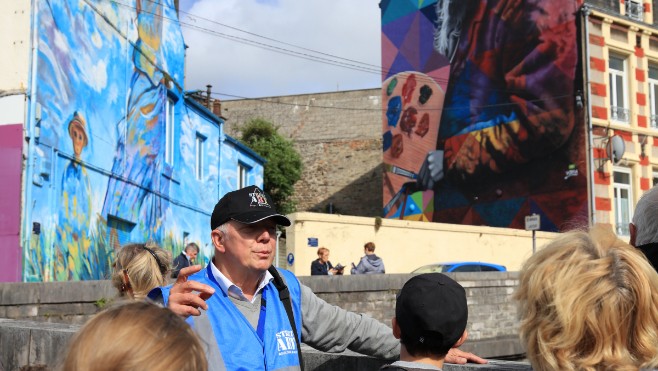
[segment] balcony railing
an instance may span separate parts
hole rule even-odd
[[[639,21],[643,21],[643,17],[644,9],[643,4],[640,2],[636,2],[631,0],[627,0],[625,4],[626,4],[626,8],[625,11],[627,16],[632,19]]]
[[[611,109],[611,119],[620,122],[627,123],[629,122],[630,110],[622,107],[612,106]]]

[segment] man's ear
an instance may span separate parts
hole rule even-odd
[[[223,232],[220,231],[216,229],[215,229],[211,231],[211,239],[213,244],[215,248],[218,252],[223,253],[225,252],[225,247],[223,243],[225,236],[223,236]]]
[[[465,342],[468,337],[467,329],[466,331],[465,329],[462,335],[453,346],[453,348],[456,348],[460,346]]]
[[[396,339],[400,339],[401,337],[401,330],[397,322],[396,317],[393,317],[392,320],[392,324],[393,334]]]
[[[629,244],[635,247],[636,247],[636,238],[637,230],[636,226],[632,223],[629,223],[629,227],[630,239]]]

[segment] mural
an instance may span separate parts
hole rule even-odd
[[[566,229],[587,220],[587,193],[585,139],[582,108],[576,105],[577,95],[582,86],[579,76],[579,57],[576,18],[581,2],[574,0],[539,1],[477,0],[392,1],[382,0],[383,132],[385,172],[384,181],[384,215],[389,218],[501,227],[524,228],[524,217],[537,212],[541,217],[541,230],[552,231]]]
[[[34,169],[34,178],[24,186],[33,203],[23,206],[23,222],[32,227],[31,237],[23,245],[23,281],[47,281],[108,279],[116,249],[128,242],[154,241],[177,256],[187,242],[195,242],[202,248],[196,261],[206,264],[214,253],[210,242],[209,219],[214,205],[221,195],[237,187],[237,161],[250,166],[249,181],[262,187],[262,160],[221,144],[225,140],[221,120],[187,98],[182,90],[184,70],[184,43],[173,0],[158,1],[138,0],[115,2],[92,0],[37,0],[37,49],[34,96],[41,113],[40,132],[33,160],[27,161]],[[166,146],[166,130],[167,114],[173,125],[173,145]],[[165,160],[166,150],[174,150],[169,164]],[[201,162],[194,156],[205,157]]]

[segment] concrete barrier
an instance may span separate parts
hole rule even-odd
[[[60,324],[18,320],[0,319],[0,370],[18,370],[23,366],[45,365],[51,370],[56,368],[65,353],[68,342],[81,325],[73,324]],[[388,362],[348,351],[337,354],[324,353],[304,345],[302,346],[305,369],[321,371],[338,370],[376,370]],[[479,371],[494,370],[531,370],[529,364],[521,362],[498,361],[492,360],[490,365],[445,365],[444,371],[466,371],[475,370]]]

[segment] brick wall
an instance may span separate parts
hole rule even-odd
[[[245,100],[222,101],[222,114],[226,119],[225,132],[239,139],[238,127],[251,119],[262,118],[274,123],[279,129],[279,133],[292,141],[302,157],[304,168],[301,179],[295,186],[295,197],[299,211],[328,212],[330,203],[334,213],[361,216],[379,216],[383,204],[382,195],[381,88],[372,89]]]

